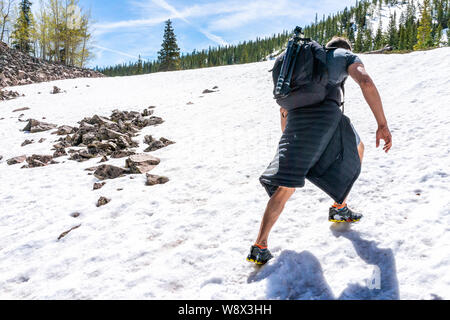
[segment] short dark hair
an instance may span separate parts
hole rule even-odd
[[[350,42],[347,38],[335,36],[335,37],[332,38],[330,42],[327,43],[326,47],[329,48],[339,48],[346,49],[352,51],[352,46]]]

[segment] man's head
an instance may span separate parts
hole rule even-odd
[[[329,48],[340,48],[352,51],[352,46],[350,42],[347,38],[335,36],[336,37],[333,37],[331,41],[327,43],[326,47]]]

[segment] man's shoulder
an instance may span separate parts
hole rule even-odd
[[[349,50],[341,48],[334,49],[331,57],[331,63],[333,63],[332,61],[334,61],[340,64],[345,64],[346,68],[355,63],[362,63],[362,60],[356,54]]]
[[[333,52],[333,56],[336,57],[342,57],[347,58],[349,56],[356,56],[352,51],[345,49],[341,48],[337,48],[332,50]]]

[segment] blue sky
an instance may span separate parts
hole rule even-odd
[[[303,26],[313,21],[317,12],[320,17],[324,14],[334,13],[354,4],[356,0],[276,0],[249,0],[245,1],[231,0],[189,0],[185,1],[177,0],[80,0],[80,5],[85,9],[91,9],[94,25],[94,44],[96,57],[91,61],[90,66],[103,66],[136,60],[140,54],[144,59],[155,60],[161,45],[165,20],[172,19],[180,48],[183,53],[191,52],[195,49],[202,49],[217,45],[236,44],[240,42],[266,36],[286,30],[291,30],[297,25]]]

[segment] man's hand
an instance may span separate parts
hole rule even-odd
[[[385,141],[385,145],[384,145],[383,149],[387,154],[391,148],[392,148],[393,143],[392,142],[392,136],[390,131],[388,127],[386,126],[382,126],[384,127],[379,127],[376,134],[376,147],[378,148],[380,145],[380,141],[383,140]]]

